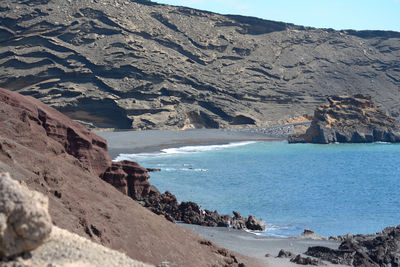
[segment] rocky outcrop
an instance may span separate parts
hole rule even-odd
[[[253,230],[257,230],[261,231],[265,230],[265,225],[262,221],[258,219],[254,216],[250,215],[246,221],[245,223],[247,228]]]
[[[316,233],[311,230],[307,229],[305,229],[301,235],[294,238],[299,239],[303,239],[320,240],[331,240],[335,239],[337,242],[339,237],[329,237],[329,238],[315,234]]]
[[[234,216],[233,218],[229,215],[221,215],[216,211],[212,211],[205,209],[201,209],[195,202],[184,202],[178,203],[176,197],[168,191],[162,194],[160,194],[154,187],[150,192],[148,197],[141,201],[142,205],[146,207],[157,214],[164,215],[167,220],[174,221],[179,221],[191,224],[214,227],[226,227],[226,223],[229,219],[231,223],[231,227],[235,229],[245,229],[263,231],[265,230],[265,224],[259,219],[251,215],[247,219],[240,216],[239,212],[233,211]]]
[[[27,187],[12,179],[8,173],[0,173],[0,257],[10,257],[24,252],[28,252],[40,246],[51,233],[52,225],[51,219],[48,210],[48,199],[40,193],[31,191]]]
[[[328,95],[337,94],[341,95],[359,93],[371,95],[391,115],[399,117],[399,101],[398,86],[400,79],[400,33],[379,31],[337,31],[330,29],[318,29],[242,16],[223,15],[182,7],[175,7],[137,0],[27,1],[1,0],[0,8],[0,86],[33,96],[65,113],[72,118],[87,122],[93,127],[110,128],[155,129],[248,127],[276,125],[304,114],[312,113],[316,105],[322,105]]]
[[[26,97],[14,92],[0,88],[0,104],[12,107],[18,112],[19,117],[18,123],[13,123],[13,117],[5,117],[3,123],[8,126],[3,130],[13,132],[18,137],[29,136],[30,134],[39,136],[44,134],[56,142],[62,145],[62,150],[60,153],[64,152],[73,156],[78,160],[82,167],[98,175],[102,174],[111,164],[111,159],[107,152],[107,143],[104,139],[92,133],[82,125],[69,119],[68,117],[45,105],[39,101],[31,97]],[[25,132],[30,131],[30,133]]]
[[[141,200],[147,197],[150,191],[150,184],[148,181],[149,177],[148,173],[148,169],[141,167],[138,163],[124,160],[120,162],[113,162],[111,166],[102,174],[100,176],[103,180],[111,184],[124,194],[127,195],[136,200]]]
[[[236,253],[237,262],[231,261],[231,257],[222,255],[218,252],[221,248],[211,242],[206,247],[199,244],[203,239],[192,232],[169,222],[162,217],[150,212],[126,195],[122,194],[111,185],[98,177],[113,165],[107,154],[106,143],[103,139],[91,133],[77,123],[52,108],[47,107],[33,98],[20,95],[0,88],[0,172],[9,172],[13,174],[13,178],[26,184],[29,189],[38,191],[49,198],[49,212],[54,225],[90,239],[107,247],[121,251],[133,259],[154,264],[168,261],[171,266],[207,266],[211,262],[218,266],[223,266],[230,262],[229,266],[237,266],[241,263],[251,266],[262,266],[257,262]],[[118,168],[125,173],[127,177],[136,177],[143,182],[143,187],[135,183],[132,192],[136,193],[145,192],[149,182],[142,180],[147,177],[146,171],[133,163],[120,163]],[[45,125],[54,125],[54,129]],[[129,171],[138,171],[137,175]],[[68,249],[64,253],[70,253]]]
[[[381,267],[396,266],[400,265],[400,225],[396,227],[389,227],[374,235],[363,235],[349,236],[349,238],[342,242],[337,250],[324,247],[310,247],[305,254],[315,257],[337,264],[344,264],[354,266],[376,267],[381,266]]]
[[[355,95],[353,96],[333,96],[328,98],[329,103],[319,107],[315,110],[313,120],[309,128],[305,134],[289,137],[289,143],[319,143],[324,144],[337,142],[344,143],[361,143],[382,141],[383,142],[400,142],[400,124],[393,118],[388,116],[374,105],[371,100],[371,96]]]

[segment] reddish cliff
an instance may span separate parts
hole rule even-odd
[[[111,184],[115,187],[121,192],[131,197],[136,200],[141,200],[149,194],[150,190],[150,184],[148,181],[149,176],[147,170],[139,165],[137,162],[126,161],[119,162],[113,162],[111,167],[108,168],[100,177],[105,181]]]
[[[0,89],[0,101],[2,105],[8,105],[8,108],[4,106],[4,109],[13,110],[13,116],[4,114],[4,119],[1,124],[8,125],[1,130],[16,138],[23,138],[28,142],[30,136],[39,136],[44,134],[62,145],[65,152],[73,156],[79,160],[83,167],[99,175],[103,173],[111,164],[111,160],[107,152],[107,144],[105,140],[87,130],[83,125],[71,120],[66,116],[45,105],[39,101],[31,97],[24,96],[7,90]],[[40,148],[41,142],[34,146]],[[32,142],[39,141],[33,138]]]
[[[149,190],[147,170],[132,162],[112,163],[107,153],[107,146],[105,140],[88,131],[84,127],[53,109],[30,97],[26,97],[0,88],[0,172],[10,172],[16,180],[24,180],[30,189],[39,191],[49,197],[49,210],[54,224],[70,231],[89,238],[106,246],[124,252],[132,258],[155,264],[167,261],[174,266],[237,266],[239,261],[251,266],[257,266],[257,263],[240,256],[235,257],[228,253],[220,253],[221,249],[215,245],[203,241],[199,236],[168,221],[162,216],[158,216],[144,208],[127,195],[122,194],[111,185],[100,179],[99,175],[106,180],[112,180],[119,190],[131,196],[141,196]]]

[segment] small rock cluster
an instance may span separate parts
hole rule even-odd
[[[299,254],[297,255],[289,251],[288,251],[281,249],[279,252],[277,257],[280,258],[290,258],[290,261],[297,264],[302,265],[312,265],[317,266],[321,264],[321,261],[318,259],[313,259],[309,257],[304,257]]]
[[[52,224],[51,218],[48,212],[48,199],[40,193],[31,191],[27,187],[12,179],[8,173],[4,173],[0,175],[0,257],[9,257],[33,250],[42,244],[46,238],[51,234]]]
[[[379,266],[400,266],[400,225],[396,227],[388,227],[381,232],[374,235],[364,235],[348,236],[348,238],[342,242],[338,249],[332,249],[320,246],[314,247],[310,247],[305,254],[315,257],[337,264],[345,264],[353,266],[378,267]]]
[[[145,200],[140,202],[141,204],[157,214],[161,214],[171,221],[182,221],[189,224],[193,224],[205,226],[218,227],[225,227],[228,220],[231,222],[231,227],[235,229],[242,229],[257,230],[261,231],[265,230],[265,224],[259,219],[251,215],[247,218],[242,217],[239,213],[235,211],[233,212],[234,216],[220,214],[216,211],[212,211],[205,209],[201,209],[198,204],[191,202],[183,202],[179,204],[175,196],[168,191],[162,194],[157,191],[153,186],[148,196]]]

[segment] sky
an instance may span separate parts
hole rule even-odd
[[[400,32],[400,0],[151,0],[154,2],[182,6],[192,7],[197,9],[206,10],[222,14],[236,14],[249,16],[253,16],[266,19],[291,23],[304,26],[309,26],[321,28],[332,28],[338,30],[348,29],[363,30],[390,30]]]

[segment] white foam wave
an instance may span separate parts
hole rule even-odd
[[[165,153],[166,154],[183,154],[200,152],[204,152],[208,151],[217,150],[242,146],[247,145],[254,143],[256,142],[254,141],[247,141],[243,142],[236,142],[227,144],[215,145],[191,146],[187,146],[176,148],[170,148],[161,150],[161,152]]]
[[[208,169],[192,168],[166,168],[161,170],[166,171],[187,171],[202,172],[208,172]]]
[[[113,161],[132,160],[137,160],[138,158],[157,157],[172,155],[183,154],[198,153],[210,151],[218,150],[243,146],[251,144],[256,143],[256,141],[244,141],[242,142],[235,142],[227,144],[215,145],[208,145],[190,146],[186,146],[175,148],[171,148],[163,149],[159,152],[149,153],[127,154],[121,154],[116,157]]]

